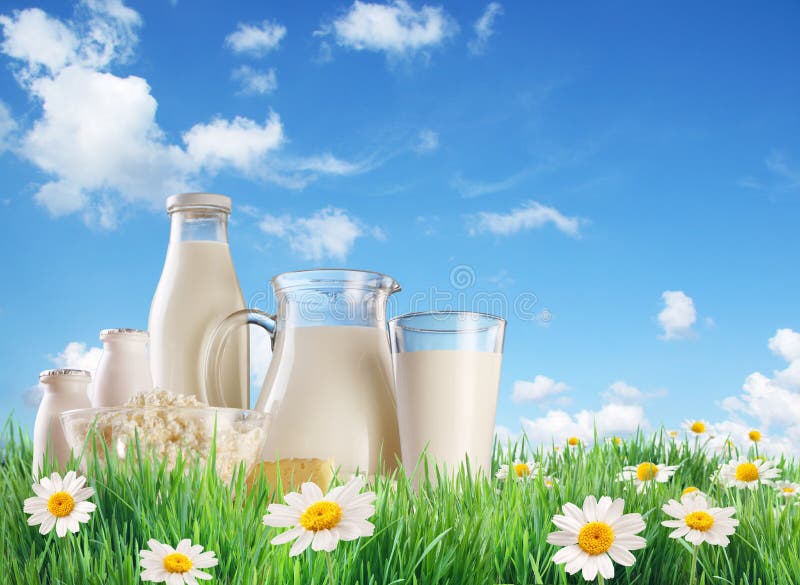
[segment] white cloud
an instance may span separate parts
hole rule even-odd
[[[263,162],[266,154],[279,148],[284,141],[283,128],[279,116],[273,111],[262,126],[250,119],[237,116],[232,120],[216,119],[207,124],[197,124],[183,134],[182,138],[187,148],[187,153],[196,164],[212,171],[216,171],[226,166],[234,168],[246,174],[253,174]]]
[[[138,12],[124,5],[121,0],[84,0],[78,5],[84,16],[82,20],[63,22],[36,8],[14,11],[12,16],[0,15],[0,25],[3,29],[4,40],[0,48],[5,54],[21,62],[22,68],[17,71],[18,79],[24,84],[33,81],[44,73],[55,74],[67,66],[76,65],[100,70],[113,62],[124,62],[131,57],[138,39],[137,32],[142,22]]]
[[[768,346],[771,351],[788,362],[792,362],[800,359],[800,334],[788,328],[782,328],[777,331],[774,337],[769,340]]]
[[[425,5],[416,11],[406,0],[396,0],[388,4],[369,3],[356,0],[346,13],[315,34],[322,35],[333,34],[338,45],[360,51],[364,50],[382,52],[391,57],[409,56],[432,49],[457,32],[458,27],[455,21],[443,8]]]
[[[52,71],[57,71],[75,59],[79,45],[78,37],[71,29],[60,21],[49,16],[38,7],[14,12],[12,16],[0,15],[0,25],[3,29],[4,40],[0,48],[4,54],[24,62],[32,69],[37,70],[44,67]]]
[[[520,433],[514,433],[509,427],[502,425],[497,425],[495,428],[495,438],[498,442],[502,444],[506,444],[509,442],[516,443],[519,438]]]
[[[608,403],[617,404],[640,404],[650,399],[659,398],[666,396],[667,392],[663,390],[659,390],[652,392],[644,392],[637,388],[621,380],[615,382],[610,385],[608,390],[602,394],[603,399]]]
[[[507,190],[515,186],[525,174],[523,171],[501,180],[495,181],[478,181],[465,178],[459,173],[454,176],[450,183],[453,188],[466,198],[472,198]]]
[[[31,84],[31,92],[43,103],[43,115],[22,140],[21,153],[29,160],[56,179],[44,185],[34,196],[54,217],[83,210],[87,224],[98,220],[97,211],[90,201],[96,200],[99,207],[112,207],[110,192],[117,194],[122,203],[138,202],[150,206],[160,204],[167,193],[184,189],[191,162],[180,148],[165,144],[161,130],[155,122],[156,103],[145,80],[134,76],[123,78],[77,66],[68,66],[52,78],[44,76]],[[114,227],[111,219],[102,227]]]
[[[60,21],[35,8],[0,17],[4,37],[0,50],[14,59],[19,84],[41,108],[41,114],[30,127],[19,132],[19,146],[13,150],[51,177],[35,192],[34,199],[54,217],[78,213],[88,225],[109,229],[116,226],[119,214],[131,205],[161,211],[165,195],[189,189],[218,172],[237,171],[255,179],[275,182],[290,188],[301,188],[322,174],[345,174],[347,163],[328,154],[308,159],[319,163],[312,169],[295,166],[276,153],[286,141],[278,114],[271,114],[264,124],[239,116],[229,120],[219,118],[196,124],[183,134],[185,146],[171,143],[155,119],[158,105],[146,80],[136,76],[120,77],[103,70],[111,64],[123,62],[133,54],[142,17],[119,0],[84,0],[72,21]],[[0,134],[11,126],[0,108]],[[254,89],[265,89],[264,83],[254,81]]]
[[[440,217],[437,215],[432,215],[428,216],[423,215],[416,217],[416,224],[421,227],[422,233],[426,236],[432,236],[437,234],[440,221]]]
[[[781,187],[788,189],[800,188],[800,168],[793,165],[786,153],[778,151],[773,151],[768,157],[766,161],[766,165],[769,171],[782,180]]]
[[[428,129],[419,131],[417,143],[415,149],[418,153],[423,154],[435,151],[439,146],[439,141],[438,134],[432,130]]]
[[[246,65],[243,65],[233,71],[232,75],[233,79],[238,80],[241,85],[241,92],[245,94],[258,95],[263,95],[271,93],[277,89],[277,77],[275,69],[271,68],[266,71],[260,71]]]
[[[486,49],[489,39],[494,33],[494,23],[496,18],[503,14],[503,6],[498,2],[490,2],[481,16],[474,24],[475,37],[469,41],[468,46],[471,53],[477,55],[484,53]]]
[[[352,162],[340,159],[329,153],[326,153],[321,155],[290,160],[286,161],[287,168],[297,171],[308,171],[314,173],[322,173],[334,175],[349,175],[361,173],[368,169],[370,165],[368,162]]]
[[[280,216],[266,215],[260,224],[261,230],[267,235],[284,239],[288,242],[292,251],[307,260],[319,261],[329,257],[344,262],[358,239],[367,236],[371,236],[377,239],[384,239],[383,232],[378,228],[367,226],[357,218],[353,217],[345,210],[328,207],[317,211],[307,217],[294,217],[287,215]]]
[[[530,201],[508,213],[486,212],[481,212],[470,218],[468,228],[470,235],[488,233],[500,236],[508,236],[526,230],[538,229],[548,224],[552,224],[559,230],[568,235],[575,237],[579,236],[579,229],[583,220],[577,217],[565,216],[555,208],[546,206],[534,201]]]
[[[260,56],[278,48],[287,31],[286,27],[278,23],[266,20],[258,25],[240,23],[236,31],[227,36],[225,40],[226,45],[236,53]]]
[[[102,354],[102,348],[98,347],[88,347],[86,343],[73,341],[68,343],[64,350],[54,356],[50,356],[50,360],[59,368],[64,368],[88,370],[93,374],[96,369]]]
[[[98,347],[88,347],[86,343],[73,341],[68,343],[64,349],[54,356],[47,356],[56,368],[79,369],[89,371],[93,377],[102,354],[102,348]],[[38,406],[44,391],[43,385],[40,383],[27,389],[23,394],[23,400],[26,406],[34,408]]]
[[[570,387],[564,382],[557,382],[553,379],[543,375],[536,375],[533,381],[527,381],[519,380],[514,383],[512,396],[513,402],[540,402],[555,395],[569,391]]]
[[[662,339],[668,340],[685,338],[693,335],[692,327],[697,319],[697,313],[694,304],[693,299],[687,295],[682,291],[663,291],[662,296],[665,306],[658,315],[658,319],[659,323],[663,329]]]
[[[593,441],[595,426],[600,437],[633,433],[638,429],[647,429],[651,426],[645,416],[643,407],[639,405],[606,404],[597,411],[592,411],[587,409],[577,412],[574,416],[563,410],[550,410],[544,416],[533,419],[521,418],[522,427],[533,444],[562,443],[571,436],[575,436],[585,442]]]
[[[17,123],[13,117],[8,107],[4,102],[0,101],[0,154],[12,147],[18,127]]]
[[[798,346],[799,334],[790,329],[779,329],[769,341],[768,346],[771,351],[788,362],[788,367],[774,372],[772,378],[759,372],[748,375],[744,382],[741,395],[726,397],[721,403],[724,408],[740,422],[749,421],[771,437],[772,441],[782,449],[786,448],[796,454],[800,453],[800,390],[800,356]]]

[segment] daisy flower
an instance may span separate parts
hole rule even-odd
[[[295,541],[290,550],[290,556],[298,556],[310,546],[316,551],[334,551],[340,540],[349,541],[365,536],[372,536],[375,526],[367,520],[375,511],[373,503],[377,495],[373,492],[359,493],[365,482],[361,477],[354,477],[346,485],[333,488],[325,496],[315,483],[309,482],[302,484],[300,493],[294,492],[285,495],[285,500],[288,505],[278,504],[269,504],[268,514],[263,517],[263,524],[273,527],[291,527],[291,529],[274,537],[270,543],[277,545]]]
[[[728,536],[733,534],[739,521],[732,517],[736,510],[732,507],[722,508],[710,507],[708,501],[704,495],[693,496],[689,495],[682,497],[680,502],[672,500],[662,507],[663,512],[675,519],[663,521],[661,525],[675,529],[669,534],[670,538],[684,538],[688,542],[696,546],[706,542],[712,545],[727,546],[729,542]]]
[[[655,464],[651,462],[644,462],[634,466],[625,466],[619,476],[619,481],[628,481],[632,480],[639,493],[654,483],[666,483],[673,475],[679,466],[668,466],[664,464]]]
[[[552,489],[557,483],[557,481],[555,477],[549,476],[543,476],[542,481],[545,487],[549,489]]]
[[[778,481],[774,483],[774,487],[780,496],[787,498],[792,498],[800,496],[800,484],[788,481]]]
[[[567,443],[570,447],[576,447],[580,445],[581,443],[580,439],[577,437],[573,436],[568,438]]]
[[[707,495],[696,487],[692,486],[688,486],[682,490],[681,498],[687,497],[692,498],[700,496],[704,497],[708,499]]]
[[[63,479],[56,471],[31,486],[37,496],[28,498],[24,502],[23,512],[31,515],[27,522],[31,526],[40,525],[39,532],[44,535],[48,534],[55,526],[57,537],[64,537],[68,531],[74,533],[79,532],[79,523],[88,523],[90,515],[96,508],[96,504],[86,501],[95,493],[93,488],[84,486],[87,478],[78,475],[73,471],[68,471]]]
[[[750,461],[746,456],[742,456],[737,459],[733,459],[728,463],[722,465],[719,471],[719,478],[729,487],[736,487],[740,489],[747,488],[753,490],[759,487],[760,484],[773,484],[773,480],[779,477],[781,472],[775,465],[773,461],[760,459]]]
[[[647,540],[635,535],[645,529],[645,523],[640,514],[623,514],[624,500],[602,496],[598,502],[594,496],[590,495],[585,498],[582,509],[571,503],[564,504],[562,508],[564,515],[555,515],[552,521],[560,530],[549,534],[546,541],[551,544],[564,547],[553,556],[552,561],[556,564],[565,564],[566,573],[574,574],[581,570],[583,578],[588,581],[594,580],[598,573],[607,580],[614,577],[614,567],[612,561],[624,566],[633,566],[635,558],[630,551],[644,548]]]
[[[679,437],[679,431],[675,430],[668,430],[667,432],[667,436],[673,441],[677,440]]]
[[[699,437],[713,434],[713,428],[707,421],[700,419],[686,419],[682,426],[691,436]]]
[[[537,476],[538,469],[537,464],[533,461],[523,462],[520,460],[515,460],[511,466],[507,464],[502,464],[495,475],[497,479],[505,481],[512,473],[517,481],[529,480]]]
[[[148,542],[149,550],[140,550],[141,564],[143,570],[140,576],[142,581],[157,582],[164,582],[170,585],[197,585],[197,580],[212,580],[212,575],[199,569],[204,569],[216,566],[219,562],[214,551],[203,552],[203,545],[193,545],[189,539],[182,539],[175,548],[151,538]]]
[[[748,436],[748,437],[752,442],[757,443],[761,441],[763,437],[762,438],[762,433],[758,430],[754,429],[749,431]]]

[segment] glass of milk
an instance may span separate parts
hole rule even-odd
[[[506,320],[492,315],[455,311],[412,313],[393,318],[389,323],[395,378],[402,461],[408,473],[414,471],[424,452],[430,461],[452,474],[468,459],[473,472],[490,473],[494,429]]]

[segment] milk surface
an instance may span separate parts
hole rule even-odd
[[[385,469],[392,470],[400,453],[396,409],[393,391],[391,358],[385,328],[360,326],[308,326],[285,328],[276,340],[271,364],[256,408],[270,412],[273,416],[262,458],[268,461],[287,458],[324,459],[331,457],[344,474],[359,472],[373,474],[380,470],[381,448]]]
[[[468,454],[472,468],[490,472],[492,446],[502,357],[501,353],[458,350],[427,350],[395,353],[398,412],[404,466],[409,473],[413,470],[427,444],[427,454],[434,463],[447,466],[448,471],[456,471]]]
[[[232,333],[225,346],[222,362],[222,380],[223,404],[205,395],[203,353],[206,341],[217,325],[232,312],[246,308],[227,243],[210,241],[182,241],[170,243],[161,277],[151,307],[149,321],[151,370],[154,385],[178,394],[193,395],[215,406],[248,408],[248,330],[242,326]]]

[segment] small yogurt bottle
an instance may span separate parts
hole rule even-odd
[[[57,461],[61,472],[70,458],[71,450],[64,433],[59,417],[61,413],[74,409],[92,407],[86,391],[91,379],[90,371],[74,369],[54,369],[41,372],[39,378],[44,388],[43,397],[38,410],[34,426],[32,471],[35,478],[39,476],[46,452]]]
[[[122,405],[137,393],[153,391],[153,385],[147,348],[149,338],[147,331],[121,328],[101,330],[99,338],[103,343],[103,353],[95,373],[91,394],[91,402],[93,407],[108,407]]]

